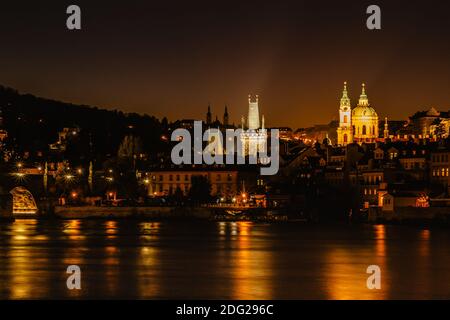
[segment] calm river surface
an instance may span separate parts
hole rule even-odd
[[[59,221],[18,220],[12,224],[0,223],[0,299],[96,298],[155,299],[198,298],[221,299],[405,299],[450,298],[450,229],[425,229],[418,227],[371,225],[349,225],[261,224],[249,222],[165,222],[78,220]],[[81,291],[71,291],[66,288],[67,270],[68,265],[79,265],[82,272]],[[366,270],[369,265],[378,265],[381,269],[381,290],[369,290],[366,286],[367,275]]]

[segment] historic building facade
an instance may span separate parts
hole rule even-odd
[[[181,190],[184,196],[187,196],[192,186],[192,177],[197,176],[203,176],[208,179],[211,185],[211,195],[216,196],[223,196],[228,198],[237,194],[239,188],[238,183],[238,172],[236,169],[214,168],[197,168],[191,167],[189,168],[176,168],[163,170],[162,169],[149,172],[144,176],[148,177],[146,181],[148,193],[149,196],[164,196],[176,194],[175,193],[177,189]]]
[[[337,143],[344,146],[350,143],[356,142],[357,143],[374,143],[379,137],[378,116],[374,108],[369,103],[369,101],[365,91],[365,84],[362,85],[362,91],[357,106],[353,109],[351,109],[351,104],[349,96],[348,98],[347,85],[348,84],[344,83],[344,88],[341,100],[340,99],[339,120],[339,126],[337,130]],[[389,135],[387,126],[385,128],[384,136]]]

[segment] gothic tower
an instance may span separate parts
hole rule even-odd
[[[227,107],[226,105],[225,108],[223,119],[223,124],[224,126],[228,126],[229,122],[229,117]]]
[[[260,126],[259,109],[258,102],[259,98],[256,94],[256,98],[253,102],[249,94],[248,99],[249,106],[248,107],[248,117],[247,122],[248,130],[244,130],[245,120],[242,116],[242,128],[243,132],[241,133],[242,153],[244,155],[249,155],[256,156],[258,151],[261,152],[267,152],[267,130],[263,127],[265,126],[264,119],[264,115],[262,118],[262,129]]]
[[[212,117],[210,105],[208,105],[208,111],[206,115],[206,124],[209,125],[210,125],[212,121]]]
[[[249,95],[248,100],[249,104],[248,115],[248,129],[255,130],[259,129],[260,127],[259,111],[258,102],[259,97],[256,94],[256,100],[254,101],[251,100],[251,95]]]
[[[337,130],[338,141],[338,145],[344,146],[348,144],[353,142],[353,133],[351,115],[351,104],[350,99],[348,96],[347,88],[347,84],[348,83],[344,82],[344,87],[341,99],[340,98],[339,121],[339,126]]]

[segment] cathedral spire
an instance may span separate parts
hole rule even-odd
[[[223,119],[223,124],[224,126],[228,126],[229,121],[229,117],[227,107],[227,105],[225,105],[225,109]]]
[[[362,87],[362,92],[360,96],[358,105],[361,106],[367,106],[369,105],[368,98],[365,91],[365,85],[363,82]]]
[[[344,107],[350,108],[350,100],[348,96],[347,86],[347,82],[344,82],[344,86],[341,99],[340,102],[340,107],[342,108],[346,108]]]
[[[212,120],[212,117],[210,104],[208,104],[208,111],[206,115],[206,122],[208,125],[211,124]]]
[[[384,132],[384,137],[385,139],[389,138],[389,133],[388,122],[388,118],[386,117],[385,116]]]

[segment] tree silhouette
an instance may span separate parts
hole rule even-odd
[[[191,179],[191,187],[189,193],[189,197],[191,201],[195,204],[203,204],[209,202],[211,199],[211,185],[207,178],[203,176],[199,175],[195,176],[194,174]]]

